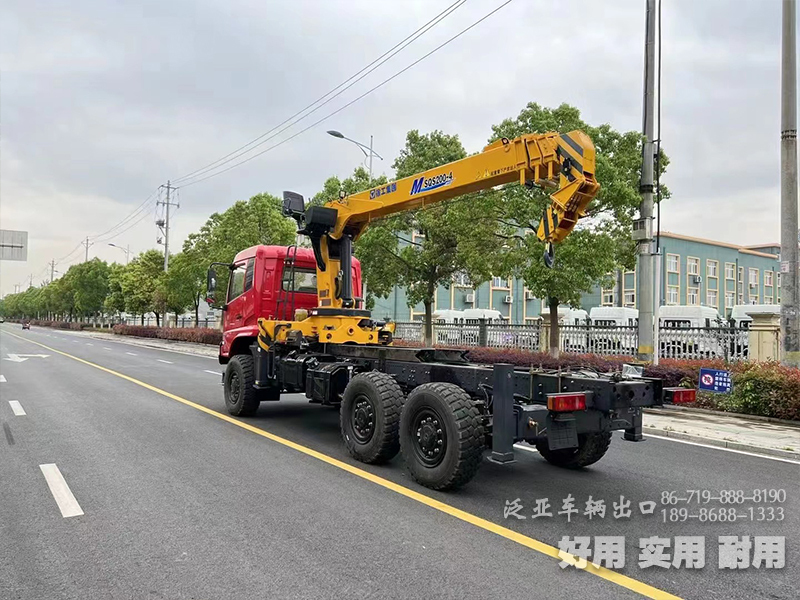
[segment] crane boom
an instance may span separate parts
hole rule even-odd
[[[594,145],[586,134],[579,130],[564,134],[553,133],[524,135],[512,140],[502,138],[487,146],[478,154],[328,203],[327,207],[335,208],[338,212],[336,224],[328,235],[334,239],[339,239],[346,233],[356,240],[371,220],[404,211],[425,207],[437,202],[516,181],[523,185],[555,188],[547,217],[540,225],[537,235],[542,241],[557,243],[563,240],[573,228],[589,203],[597,194],[599,186],[595,179],[595,156]]]
[[[373,220],[408,210],[423,208],[448,199],[515,181],[530,187],[537,186],[552,190],[550,204],[546,209],[537,229],[538,238],[547,243],[549,251],[544,258],[552,265],[552,244],[562,241],[572,230],[600,188],[595,178],[595,151],[593,143],[585,133],[576,130],[568,133],[526,134],[511,140],[503,138],[486,146],[482,152],[402,179],[329,202],[323,206],[311,206],[306,210],[302,196],[292,192],[284,192],[284,213],[296,219],[300,228],[298,233],[309,235],[317,264],[317,289],[319,305],[310,316],[299,321],[282,322],[259,319],[262,346],[267,347],[268,340],[279,341],[291,335],[311,336],[326,342],[385,343],[382,330],[378,331],[369,319],[369,311],[355,308],[357,298],[353,297],[351,269],[352,244]]]

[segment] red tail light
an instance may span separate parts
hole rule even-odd
[[[557,412],[570,412],[586,409],[586,393],[560,393],[558,394],[549,394],[547,397],[547,406],[549,410]]]
[[[696,401],[696,390],[688,388],[665,388],[664,400],[667,402],[671,402],[676,404],[685,403],[692,403]]]

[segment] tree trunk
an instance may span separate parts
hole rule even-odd
[[[557,310],[559,302],[557,298],[550,297],[549,300],[550,326],[549,355],[554,358],[559,358],[559,331],[558,312]]]
[[[160,327],[160,313],[157,311],[155,311],[156,327]]]
[[[141,325],[144,326],[145,322],[145,317],[143,312],[141,315]]]
[[[427,299],[423,302],[425,311],[424,320],[424,344],[427,346],[431,346],[433,342],[432,327],[432,300]]]
[[[199,328],[199,294],[198,294],[195,300],[194,310],[195,320],[194,326]]]

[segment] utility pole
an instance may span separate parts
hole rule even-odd
[[[93,245],[93,242],[90,242],[88,235],[83,243],[81,244],[85,246],[85,262],[88,262],[88,257],[89,247]]]
[[[638,265],[637,290],[637,302],[639,310],[638,341],[638,357],[640,361],[652,362],[654,354],[654,280],[652,246],[653,240],[652,229],[654,206],[653,196],[654,186],[654,144],[655,46],[656,0],[646,0],[646,21],[644,79],[643,122],[642,130],[644,135],[640,189],[642,200],[640,206],[640,219],[634,225],[633,237],[637,242]]]
[[[51,266],[50,272],[51,276],[50,278],[50,282],[51,284],[54,280],[55,266],[55,261],[53,258],[50,263],[50,268]]]
[[[796,43],[796,0],[783,0],[782,13],[781,110],[781,306],[782,362],[787,366],[800,367],[800,317],[798,311],[798,198],[797,108]]]
[[[176,204],[171,202],[171,191],[177,189],[170,184],[170,180],[166,185],[159,186],[166,191],[166,201],[157,201],[157,205],[164,205],[165,207],[164,236],[165,257],[164,258],[164,272],[168,271],[169,261],[169,239],[170,217],[170,206],[179,206]]]
[[[157,200],[157,205],[165,205],[165,219],[163,223],[164,229],[164,271],[167,272],[169,265],[169,240],[170,218],[170,206],[179,206],[179,205],[171,202],[171,191],[177,189],[170,184],[169,180],[166,185],[159,186],[166,191],[166,200],[162,202],[163,201]],[[167,313],[167,309],[165,305],[162,320],[162,327],[166,327]]]
[[[30,274],[29,281],[29,287],[33,287],[33,274]]]

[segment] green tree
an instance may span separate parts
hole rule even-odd
[[[143,252],[132,260],[126,268],[122,277],[122,289],[125,299],[125,308],[127,312],[140,315],[144,324],[144,315],[148,312],[154,312],[156,316],[156,324],[160,324],[158,300],[157,292],[160,279],[163,273],[164,254],[158,250],[153,249]]]
[[[102,311],[109,288],[108,283],[109,269],[108,264],[97,258],[70,267],[67,274],[72,280],[73,284],[75,309],[85,318],[95,317]]]
[[[106,313],[110,315],[115,315],[125,311],[125,298],[123,288],[123,278],[127,267],[118,263],[113,263],[109,266],[108,283],[108,294],[104,301],[104,308]]]
[[[547,299],[551,322],[550,352],[558,355],[558,327],[557,306],[562,303],[579,306],[581,293],[590,292],[595,285],[609,284],[611,271],[618,268],[631,269],[635,266],[635,247],[630,234],[633,220],[638,210],[640,199],[638,189],[642,158],[642,136],[637,132],[620,133],[607,124],[596,127],[584,122],[577,108],[564,104],[552,109],[531,102],[514,119],[507,119],[492,127],[491,141],[504,137],[511,138],[524,134],[554,131],[564,133],[576,129],[584,131],[593,141],[596,151],[596,177],[601,186],[599,194],[589,207],[587,216],[565,240],[556,247],[556,261],[554,269],[545,269],[542,259],[544,247],[534,234],[543,211],[550,201],[547,192],[538,189],[530,190],[517,185],[510,185],[503,188],[497,210],[504,222],[517,228],[517,233],[509,236],[503,252],[496,253],[493,267],[500,275],[515,274],[522,276],[527,288],[539,297]],[[669,163],[662,151],[660,158],[662,173]],[[669,198],[669,191],[662,185],[661,198]]]
[[[180,314],[188,308],[192,308],[195,314],[195,324],[199,321],[198,310],[205,284],[205,268],[202,262],[195,259],[191,251],[178,253],[170,258],[169,271],[163,276],[163,287],[167,308],[176,315],[176,323]]]

